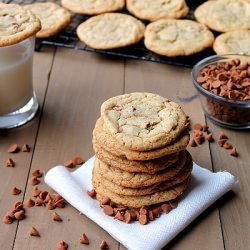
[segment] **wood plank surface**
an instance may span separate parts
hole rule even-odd
[[[21,127],[9,130],[0,130],[0,182],[1,186],[0,193],[0,213],[1,219],[10,210],[17,201],[22,201],[24,194],[33,154],[36,137],[39,126],[40,112],[39,110],[39,114],[29,123]],[[35,54],[34,59],[34,87],[40,104],[40,108],[42,108],[43,103],[48,81],[48,77],[52,66],[54,48],[47,48],[45,53],[39,54]],[[12,225],[6,225],[0,222],[0,249],[6,250],[11,249],[14,243],[18,223],[16,220]],[[25,142],[31,146],[31,153],[24,153],[20,152],[15,154],[11,154],[7,153],[8,146],[16,142],[21,147]],[[13,168],[8,168],[5,166],[5,162],[8,158],[12,158],[16,162],[16,166]],[[16,196],[11,195],[11,188],[15,186],[22,190],[22,193]],[[36,65],[40,65],[40,67],[36,67]]]

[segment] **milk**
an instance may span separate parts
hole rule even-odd
[[[4,47],[0,47],[0,116],[9,113],[13,112],[23,107],[32,97],[33,92],[32,75],[33,46],[33,39],[27,39],[17,44]]]

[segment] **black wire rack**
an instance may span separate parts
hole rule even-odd
[[[181,57],[167,57],[158,55],[146,49],[143,40],[134,45],[123,48],[108,50],[99,50],[93,49],[87,46],[77,38],[76,29],[78,25],[90,17],[83,15],[75,14],[72,19],[72,23],[58,34],[50,38],[42,39],[36,39],[36,51],[40,51],[44,45],[48,45],[86,51],[96,53],[114,56],[118,56],[118,57],[138,60],[149,61],[185,67],[192,67],[198,62],[206,57],[214,54],[213,49],[207,49],[201,52],[191,56]],[[15,3],[23,5],[26,4],[31,4],[37,2],[49,2],[45,0],[5,0],[2,2],[9,3]],[[193,20],[193,9],[199,4],[205,1],[187,1],[190,8],[190,12],[187,18]],[[60,3],[60,0],[48,0],[51,2]]]

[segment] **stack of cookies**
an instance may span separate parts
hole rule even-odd
[[[189,134],[187,128],[187,117],[179,105],[167,99],[155,94],[147,93],[131,93],[110,98],[101,105],[101,116],[97,121],[93,133],[93,144],[96,158],[94,164],[92,184],[96,192],[96,197],[99,201],[109,198],[112,203],[119,207],[140,208],[174,200],[182,194],[187,187],[189,178],[192,170],[192,159],[189,153],[185,149],[189,141]]]

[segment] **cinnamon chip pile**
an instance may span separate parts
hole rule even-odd
[[[6,215],[2,218],[3,223],[8,224],[12,224],[14,220],[23,220],[25,217],[25,209],[23,208],[23,204],[22,202],[19,202],[15,203],[15,204],[12,209],[8,211]]]
[[[162,213],[168,213],[173,209],[177,207],[177,200],[160,204],[149,206],[142,206],[142,207],[138,209],[134,208],[134,209],[127,207],[117,207],[108,197],[104,197],[99,203],[100,207],[102,207],[104,213],[109,216],[113,216],[114,218],[115,219],[123,222],[127,224],[131,223],[133,221],[139,221],[140,224],[143,225],[147,224],[148,222],[152,221],[157,218],[159,218]],[[96,194],[95,190],[93,188],[91,191],[87,191],[87,193],[90,197],[94,199]]]
[[[189,146],[194,147],[195,147],[199,144],[202,144],[204,141],[205,143],[205,139],[210,142],[213,142],[214,140],[213,135],[208,129],[210,128],[206,125],[204,125],[197,123],[193,125],[193,139],[189,141]],[[239,156],[238,155],[236,148],[228,141],[228,136],[223,133],[225,132],[221,132],[218,139],[217,140],[218,145],[223,148],[229,150],[231,149],[230,155],[235,157]],[[204,135],[205,131],[208,134]]]

